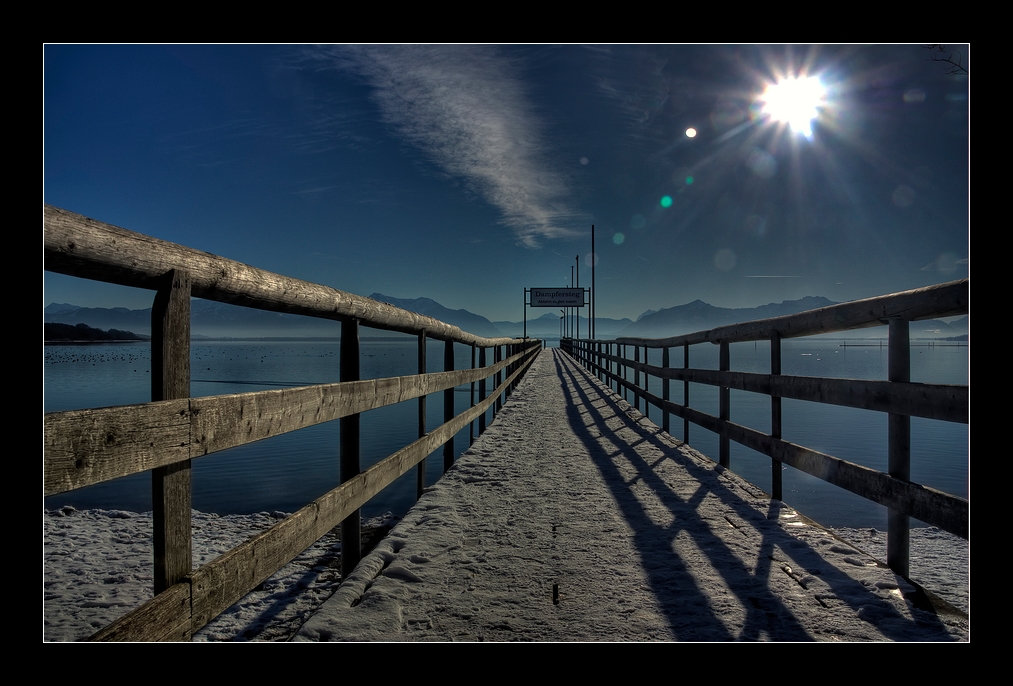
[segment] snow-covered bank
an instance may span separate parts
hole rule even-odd
[[[935,527],[910,529],[910,577],[928,591],[933,593],[965,614],[970,615],[969,562],[969,542]],[[887,532],[874,529],[860,529],[838,528],[833,533],[884,564],[887,557]]]
[[[76,641],[88,636],[151,597],[151,513],[69,510],[44,513],[44,639],[48,641]],[[194,641],[286,641],[338,587],[340,563],[340,543],[331,532],[263,585],[195,635]],[[967,542],[934,529],[911,530],[912,566],[922,584],[968,614]],[[194,511],[194,564],[202,564],[275,523],[278,517],[267,513],[221,516]],[[885,559],[885,531],[851,529],[834,531],[878,559]],[[370,526],[390,524],[391,520],[366,523]]]
[[[97,510],[79,511],[69,509],[44,513],[44,641],[73,641],[85,638],[152,597],[151,513]],[[340,542],[333,530],[194,636],[195,641],[287,640],[316,608],[332,594],[340,580]],[[193,511],[193,561],[196,568],[276,523],[283,513],[221,516]],[[365,526],[371,530],[392,525],[390,517],[369,521]]]

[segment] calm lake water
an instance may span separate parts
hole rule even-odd
[[[338,422],[331,422],[200,458],[193,463],[193,506],[199,510],[224,514],[296,510],[338,485]],[[339,343],[335,341],[194,341],[191,360],[192,396],[208,396],[339,381]],[[150,398],[150,345],[143,343],[45,346],[44,408],[46,412],[147,402]],[[783,400],[783,438],[884,472],[886,468],[887,417],[881,413]],[[968,425],[912,418],[912,479],[947,492],[968,496]],[[840,347],[840,339],[784,341],[782,345],[783,374],[868,379],[886,379],[887,351],[884,347]],[[825,525],[886,528],[885,509],[792,469],[784,469],[784,501]],[[417,438],[417,401],[366,412],[361,419],[361,451],[364,469]],[[45,506],[150,511],[150,476],[144,473],[46,499]],[[362,337],[362,377],[375,378],[416,373],[417,345],[413,337]],[[968,378],[968,347],[932,346],[912,346],[912,381],[966,385]],[[767,396],[731,391],[731,421],[769,432],[770,404]],[[415,500],[414,469],[362,509],[366,517],[389,511],[401,516]],[[767,491],[770,486],[770,459],[732,443],[731,468]],[[732,370],[769,373],[769,348],[763,343],[732,344]],[[718,415],[718,389],[690,384],[690,406]],[[692,425],[689,444],[715,459],[718,454],[718,436]],[[717,369],[718,347],[709,345],[691,348],[691,367]],[[427,429],[442,424],[442,393],[428,397]],[[430,372],[442,370],[443,343],[431,342],[427,352]],[[427,460],[427,484],[440,478],[443,458],[441,449]],[[471,367],[470,348],[456,345],[455,368]],[[457,413],[468,407],[470,387],[456,389]],[[470,434],[466,428],[455,438],[456,455],[467,449]],[[682,439],[682,420],[672,417],[672,434]],[[671,398],[682,400],[682,382],[672,382]],[[661,380],[650,379],[650,391],[661,396]],[[681,366],[681,349],[673,349],[672,365]],[[661,425],[661,411],[652,407],[648,416]],[[652,351],[650,362],[660,364],[661,351]]]

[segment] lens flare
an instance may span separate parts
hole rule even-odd
[[[664,208],[672,207],[671,206],[673,202],[671,196],[665,195],[660,199],[660,205]]]
[[[826,102],[826,90],[818,76],[789,78],[767,86],[761,99],[763,103],[763,112],[776,121],[786,122],[794,131],[802,134],[808,138],[812,137],[812,121],[818,117],[820,108],[824,107]]]
[[[714,265],[718,270],[726,272],[731,271],[735,266],[737,262],[737,257],[735,251],[725,248],[717,251],[714,256]]]
[[[692,127],[690,127],[686,129],[685,134],[687,137],[692,138],[696,137],[697,133],[698,133],[696,129]]]
[[[613,241],[616,245],[620,245],[624,242],[625,238],[624,234],[620,232],[616,232],[613,237]]]

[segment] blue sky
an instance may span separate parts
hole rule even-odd
[[[923,46],[135,46],[47,45],[44,50],[44,202],[139,232],[354,293],[429,298],[494,319],[521,320],[523,288],[566,286],[579,255],[581,286],[590,282],[591,224],[596,225],[598,316],[621,317],[701,299],[719,306],[748,307],[815,294],[846,301],[968,276],[968,79],[947,74]],[[766,85],[789,77],[818,78],[823,89],[808,135],[780,120],[764,95]],[[91,306],[149,307],[151,294],[46,274],[44,301]]]

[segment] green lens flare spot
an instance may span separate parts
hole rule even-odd
[[[666,195],[661,198],[660,203],[662,207],[667,208],[671,206],[673,202],[671,196]]]

